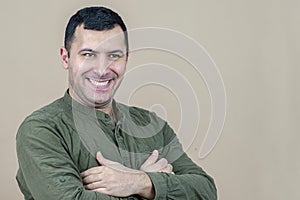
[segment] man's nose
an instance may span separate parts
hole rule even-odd
[[[105,74],[105,73],[112,63],[112,61],[105,55],[100,55],[96,65],[96,69],[99,74],[101,75]]]

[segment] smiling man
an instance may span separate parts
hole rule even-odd
[[[123,31],[119,25],[111,29],[101,31],[85,29],[84,23],[75,28],[76,29],[72,43],[68,49],[64,48],[61,49],[61,54],[64,66],[65,69],[69,70],[69,93],[72,98],[83,105],[95,107],[107,113],[113,118],[112,107],[112,99],[122,80],[125,72],[127,59],[127,43]]]
[[[69,87],[64,96],[52,103],[36,111],[24,120],[18,131],[17,138],[17,150],[19,165],[17,180],[26,200],[66,200],[135,199],[201,199],[212,200],[217,199],[216,188],[212,179],[183,152],[182,147],[175,134],[168,124],[153,113],[140,108],[127,106],[117,102],[113,98],[124,77],[128,55],[128,39],[126,26],[119,15],[111,10],[103,7],[91,7],[82,9],[72,16],[66,28],[64,48],[61,48],[60,52],[64,68],[69,71]]]

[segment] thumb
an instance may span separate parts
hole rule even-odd
[[[141,169],[143,169],[150,165],[154,164],[157,160],[158,158],[158,154],[159,156],[158,150],[154,150],[152,153],[144,163],[142,164]]]
[[[96,154],[96,158],[98,162],[100,165],[105,165],[103,166],[110,164],[108,163],[112,162],[104,157],[103,156],[101,152],[99,150]]]

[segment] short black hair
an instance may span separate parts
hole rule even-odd
[[[104,30],[109,30],[113,29],[116,25],[119,25],[123,31],[125,37],[125,41],[127,50],[126,54],[128,54],[129,47],[128,42],[128,38],[127,29],[125,24],[120,16],[115,12],[105,7],[87,7],[80,10],[70,18],[66,28],[64,41],[64,45],[68,52],[70,52],[72,42],[73,42],[74,38],[74,34],[77,27],[83,24],[84,25],[84,29],[91,30],[103,31]]]

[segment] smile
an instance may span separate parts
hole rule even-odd
[[[94,85],[97,86],[106,86],[107,85],[109,81],[108,80],[106,81],[98,81],[91,79],[88,80]]]

